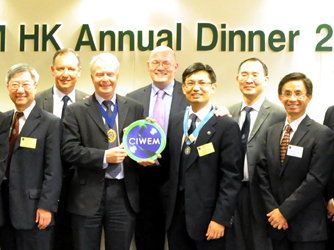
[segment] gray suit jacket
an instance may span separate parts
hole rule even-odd
[[[52,87],[50,88],[38,93],[35,98],[35,100],[38,106],[47,111],[51,113],[53,112],[53,89]],[[89,95],[79,90],[75,90],[75,94],[76,102],[80,102],[84,100]]]
[[[60,119],[49,113],[42,110],[36,105],[32,110],[21,131],[14,147],[10,166],[9,177],[9,211],[12,224],[16,229],[29,230],[36,226],[35,219],[37,207],[53,212],[57,211],[59,197],[61,186],[61,175],[60,138],[61,124]],[[4,120],[6,132],[4,137],[8,141],[11,123],[13,118],[13,111],[8,111]],[[33,138],[37,140],[35,148],[24,147],[19,144],[22,137]],[[5,151],[8,157],[8,142]],[[3,181],[4,173],[1,174],[0,180]]]
[[[170,113],[169,122],[171,121],[171,116],[172,116],[185,110],[185,109],[188,104],[186,99],[182,91],[182,86],[180,82],[176,81],[175,82],[173,92],[171,107]],[[150,84],[146,86],[127,94],[127,97],[129,97],[135,100],[143,105],[144,109],[144,115],[146,118],[149,114],[149,108],[152,85]]]
[[[103,194],[105,182],[105,169],[102,169],[105,150],[108,148],[107,130],[105,126],[100,112],[98,108],[98,103],[94,94],[81,103],[74,103],[67,108],[63,122],[64,124],[64,130],[62,152],[63,159],[75,167],[75,173],[71,182],[68,205],[68,211],[72,213],[84,216],[91,216],[95,214],[100,206]],[[143,109],[141,105],[128,98],[117,95],[117,99],[119,108],[118,119],[118,129],[120,133],[120,139],[123,135],[123,130],[133,122],[143,118]],[[123,161],[124,171],[124,179],[126,194],[132,209],[137,213],[139,209],[138,177],[137,172],[138,164],[128,157]]]
[[[272,125],[278,122],[285,120],[285,113],[282,108],[277,105],[265,100],[262,105],[258,114],[257,118],[255,122],[252,130],[250,133],[247,145],[247,159],[249,172],[250,192],[250,197],[251,203],[253,208],[254,216],[258,221],[265,220],[265,216],[263,207],[263,203],[261,197],[260,197],[256,179],[254,179],[254,172],[259,149],[258,144],[262,137],[263,138],[268,128]],[[242,103],[238,103],[229,108],[229,110],[233,118],[238,122],[239,122],[240,115]]]

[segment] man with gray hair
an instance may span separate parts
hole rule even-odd
[[[68,210],[72,215],[72,222],[74,245],[74,249],[81,250],[100,250],[101,231],[103,226],[105,234],[105,249],[129,249],[134,230],[135,214],[139,209],[139,200],[137,168],[138,164],[128,158],[121,141],[123,134],[123,129],[136,120],[143,118],[143,107],[134,101],[116,94],[119,74],[119,61],[112,53],[102,53],[92,58],[90,65],[91,77],[95,90],[93,94],[82,103],[76,103],[67,107],[64,119],[64,140],[62,149],[63,159],[72,165],[75,171],[70,187]]]
[[[46,250],[51,249],[54,214],[57,210],[61,184],[60,132],[61,128],[60,119],[53,115],[39,108],[34,100],[39,76],[35,69],[26,64],[16,64],[11,67],[7,73],[6,78],[7,87],[10,98],[15,106],[14,110],[6,112],[2,125],[5,129],[4,138],[9,139],[5,147],[5,162],[0,170],[1,194],[3,205],[0,217],[4,217],[4,225],[1,229],[1,249],[13,249]]]

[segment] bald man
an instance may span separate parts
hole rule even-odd
[[[187,102],[182,90],[180,82],[176,81],[175,77],[178,67],[176,60],[175,52],[169,47],[163,45],[155,48],[150,54],[147,64],[148,71],[151,78],[152,82],[148,85],[128,94],[127,96],[134,99],[142,104],[144,108],[144,116],[154,117],[167,133],[168,127],[171,115],[179,112],[185,109]],[[163,250],[164,246],[165,232],[164,219],[161,195],[161,189],[167,174],[166,170],[163,166],[159,165],[146,168],[142,168],[140,172],[140,212],[137,218],[136,228],[135,233],[137,250]],[[158,107],[159,100],[163,107]]]

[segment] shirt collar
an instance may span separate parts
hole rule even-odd
[[[24,116],[25,121],[26,120],[30,114],[32,110],[35,106],[36,104],[35,99],[30,106],[26,108],[23,112]],[[15,110],[14,115],[16,111],[17,113],[18,111],[16,109],[16,107]]]
[[[290,123],[288,123],[287,119],[285,122],[284,129],[285,129],[287,124],[289,124],[292,129],[293,133],[294,132],[298,129],[298,127],[305,117],[306,117],[306,113],[300,117],[299,118],[295,120]]]
[[[209,102],[208,104],[197,112],[193,112],[192,108],[190,109],[189,116],[189,118],[191,114],[195,113],[199,121],[202,121],[205,117],[211,110],[212,108],[212,104]]]
[[[262,105],[265,100],[265,96],[263,95],[261,95],[259,99],[253,104],[249,106],[250,105],[247,105],[244,101],[242,102],[241,111],[243,111],[244,107],[248,106],[251,107],[252,107],[252,109],[258,112],[259,112],[260,109]]]
[[[61,101],[65,95],[63,92],[61,92],[54,84],[53,89],[53,94],[57,99]],[[74,89],[68,94],[67,95],[70,99],[71,102],[75,102],[75,89]]]
[[[176,81],[172,80],[174,81],[169,84],[163,89],[162,89],[167,95],[172,96],[173,92],[173,89],[175,82]],[[159,90],[160,90],[156,85],[152,83],[152,90],[154,95],[156,95]]]
[[[95,94],[96,99],[100,105],[104,105],[102,103],[105,99],[100,96],[95,92],[94,94]],[[117,103],[116,102],[116,94],[114,94],[110,101],[112,101],[113,104]]]

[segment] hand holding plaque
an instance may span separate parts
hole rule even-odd
[[[147,120],[139,120],[134,122],[127,127],[124,132],[123,139],[123,144],[126,151],[129,157],[137,162],[141,162],[145,161],[147,162],[156,160],[165,147],[166,145],[166,136],[162,128],[155,122],[151,122]]]

